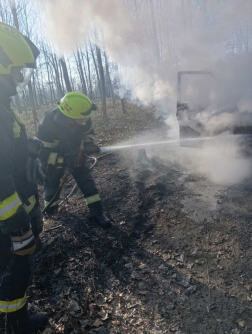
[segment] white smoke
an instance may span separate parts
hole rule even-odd
[[[111,0],[70,0],[59,0],[55,1],[51,0],[45,0],[43,2],[48,20],[48,25],[47,29],[49,37],[63,54],[67,51],[72,52],[77,46],[86,42],[90,39],[96,43],[104,46],[110,58],[121,66],[121,76],[125,86],[133,92],[133,96],[138,99],[144,104],[161,100],[168,95],[175,100],[176,96],[173,82],[171,85],[171,69],[169,65],[173,63],[165,59],[164,64],[157,69],[149,50],[150,39],[146,37],[146,33],[142,24],[130,15],[123,5],[123,1]]]
[[[158,66],[155,62],[155,39],[148,29],[150,14],[135,16],[134,2],[140,7],[141,1],[130,1],[127,8],[126,1],[110,0],[42,0],[46,11],[48,36],[63,53],[70,52],[90,39],[103,45],[111,59],[120,65],[123,81],[127,88],[133,90],[133,96],[139,99],[144,104],[159,101],[168,96],[171,101],[176,100],[176,76],[177,70],[202,70],[211,69],[215,70],[217,76],[225,80],[222,90],[226,100],[233,97],[233,92],[239,85],[244,73],[232,73],[232,63],[228,69],[228,65],[217,61],[227,53],[229,47],[235,53],[235,46],[229,46],[232,42],[234,28],[239,32],[239,26],[251,22],[252,6],[249,0],[228,0],[218,1],[214,0],[194,1],[184,1],[184,8],[178,1],[166,0],[153,1],[159,38],[159,49],[160,61]],[[239,61],[235,65],[238,71]],[[147,5],[143,10],[148,10]],[[219,93],[217,98],[221,99]]]
[[[153,31],[151,12],[146,1],[102,0],[42,0],[46,12],[48,36],[62,53],[70,52],[90,40],[104,47],[110,58],[119,65],[121,77],[124,87],[123,92],[131,90],[131,97],[146,105],[155,104],[158,114],[165,114],[170,127],[169,136],[178,137],[178,126],[175,116],[177,95],[177,70],[212,71],[216,78],[210,83],[204,76],[199,83],[195,77],[189,82],[184,84],[185,98],[190,107],[202,110],[197,116],[198,120],[203,123],[208,134],[230,127],[237,123],[246,124],[250,119],[252,108],[252,56],[250,52],[252,48],[251,42],[252,0],[205,0],[199,1],[153,0],[158,39],[156,40]],[[236,154],[232,154],[225,160],[229,166],[236,166],[229,175],[230,180],[237,180],[248,175],[248,168],[241,168],[236,163]],[[214,164],[209,162],[208,156],[215,162],[219,153],[208,149],[203,161],[201,170],[207,170]],[[216,168],[214,173],[216,177],[221,170],[225,173],[226,165],[218,163],[224,168]],[[234,146],[235,153],[238,148]]]

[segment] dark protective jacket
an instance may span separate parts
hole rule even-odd
[[[4,234],[12,232],[25,226],[31,220],[38,208],[38,196],[36,184],[28,180],[27,173],[27,160],[29,157],[25,127],[23,123],[10,107],[10,98],[3,98],[0,96],[0,180],[0,239],[4,238]],[[2,242],[0,248],[2,249]]]
[[[61,122],[61,115],[60,109],[56,108],[46,112],[39,125],[37,134],[37,138],[43,142],[44,146],[41,152],[40,158],[42,162],[51,165],[56,165],[58,161],[62,162],[61,158],[64,158],[65,154],[77,152],[80,148],[82,142],[89,142],[93,141],[93,137],[94,131],[92,126],[92,122],[90,118],[88,118],[85,125],[81,125],[74,123],[68,124],[67,121],[64,125],[64,120],[69,121],[64,114],[62,118],[63,122]]]
[[[60,180],[64,173],[64,154],[77,153],[80,148],[82,143],[93,141],[93,131],[91,119],[88,118],[85,125],[79,125],[72,121],[62,114],[58,108],[46,112],[40,123],[37,134],[38,139],[43,141],[44,147],[41,152],[40,158],[42,162],[46,176],[44,187],[45,189],[45,204],[47,204],[53,199],[53,203],[45,210],[49,214],[53,214],[57,210],[59,199],[59,194],[55,197],[56,194],[59,187]],[[100,197],[94,180],[88,167],[84,163],[79,167],[73,168],[72,174],[85,197],[91,213],[94,216],[103,212],[103,209]]]

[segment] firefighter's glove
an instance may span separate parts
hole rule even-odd
[[[27,141],[28,156],[35,159],[39,157],[41,152],[41,150],[44,146],[44,144],[39,139],[33,138],[28,138]]]
[[[65,155],[64,158],[64,167],[66,167],[72,169],[79,167],[81,167],[83,164],[83,158],[84,160],[83,154],[81,150],[77,151],[79,152],[70,153]]]
[[[11,251],[15,254],[23,256],[26,255],[31,254],[35,251],[36,245],[35,238],[33,234],[32,230],[29,225],[24,228],[15,231],[10,234],[11,242]]]
[[[87,142],[89,143],[85,143],[84,146],[84,150],[86,154],[98,153],[100,152],[100,148],[95,144],[92,142]]]

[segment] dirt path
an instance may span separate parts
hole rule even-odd
[[[252,333],[252,312],[251,308],[252,292],[251,248],[252,237],[251,222],[252,187],[248,182],[227,188],[222,188],[210,183],[202,177],[189,174],[179,167],[170,163],[164,163],[160,158],[154,157],[147,163],[143,160],[139,161],[137,152],[119,152],[101,160],[94,171],[94,175],[101,193],[107,213],[113,220],[113,227],[108,231],[99,228],[90,217],[81,194],[76,194],[70,201],[69,205],[50,222],[46,226],[47,231],[43,233],[44,250],[37,255],[35,279],[29,293],[32,311],[44,310],[51,318],[51,333],[86,333],[95,334],[118,333],[122,334],[135,333],[217,334],[221,333],[234,334]],[[122,140],[122,128],[127,127],[125,134],[130,131],[135,135],[138,131],[136,124],[140,124],[140,131],[157,126],[149,113],[145,123],[132,123],[133,131],[126,121],[115,121],[112,117],[109,121],[113,130],[113,138],[108,138],[108,131],[100,132],[99,139],[103,145],[117,141],[116,132]]]

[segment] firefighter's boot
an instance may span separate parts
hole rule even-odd
[[[103,207],[102,203],[100,199],[100,197],[98,194],[87,198],[86,198],[88,205],[89,211],[90,213],[97,223],[99,225],[104,228],[109,228],[111,225],[110,219],[104,214]]]
[[[111,227],[111,222],[109,218],[103,213],[97,215],[93,215],[94,218],[98,224],[99,225],[104,228],[107,228]]]
[[[47,315],[43,314],[36,314],[38,315],[33,315],[29,316],[28,322],[27,322],[26,326],[21,329],[18,333],[21,334],[33,334],[42,333],[43,331],[46,327],[48,323],[48,319]]]

